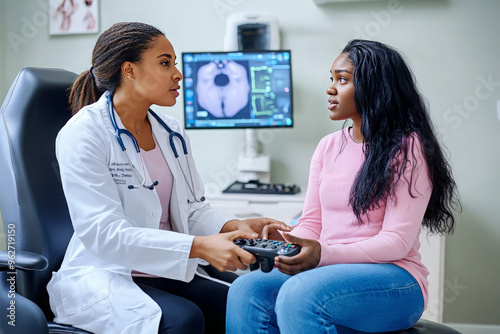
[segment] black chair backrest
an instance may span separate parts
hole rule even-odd
[[[38,304],[47,316],[51,316],[45,287],[51,277],[51,273],[59,268],[73,230],[61,184],[55,153],[55,139],[58,132],[71,116],[67,96],[68,90],[76,77],[74,73],[59,69],[25,68],[18,74],[5,99],[0,111],[0,210],[5,232],[10,227],[15,226],[15,251],[28,251],[44,255],[48,261],[48,269],[38,272],[18,273],[17,282],[18,292]]]

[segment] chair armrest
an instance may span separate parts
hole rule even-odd
[[[14,251],[0,250],[0,271],[5,271],[18,269],[25,270],[38,271],[43,270],[47,268],[48,264],[46,257],[40,254],[24,251]]]

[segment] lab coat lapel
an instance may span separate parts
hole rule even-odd
[[[175,232],[189,233],[188,224],[187,225],[188,218],[186,214],[187,210],[187,195],[184,177],[171,148],[169,140],[169,132],[158,122],[154,116],[149,113],[148,118],[152,127],[153,132],[172,173],[174,179],[170,205],[170,221]],[[168,124],[168,120],[163,119],[169,126],[173,127],[173,124]]]

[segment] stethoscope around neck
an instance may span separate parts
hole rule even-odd
[[[149,113],[166,129],[169,134],[169,143],[180,170],[192,195],[195,202],[202,202],[206,199],[203,195],[200,199],[197,199],[195,188],[189,161],[187,157],[188,153],[187,146],[185,140],[181,134],[171,129],[153,110],[149,108]],[[130,138],[133,144],[140,161],[142,173],[140,174],[126,153],[125,154],[135,176],[139,181],[140,185],[128,185],[128,189],[137,189],[144,188],[152,190],[159,184],[158,181],[153,181],[153,183],[149,185],[146,184],[146,170],[144,161],[140,153],[140,148],[136,139],[131,132],[125,129],[120,129],[116,121],[112,99],[112,94],[108,94],[107,98],[109,115],[113,127],[115,131],[116,138],[123,152],[127,150],[121,137],[122,133]],[[179,155],[176,147],[174,141],[177,137],[182,146],[183,153],[186,158],[187,167],[189,175],[189,180],[179,162]],[[188,198],[188,203],[192,202]]]

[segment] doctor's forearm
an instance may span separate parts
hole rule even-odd
[[[209,243],[208,237],[204,236],[195,236],[193,240],[190,252],[189,258],[200,258],[205,260],[205,256],[207,251],[208,251],[207,247],[208,241]]]

